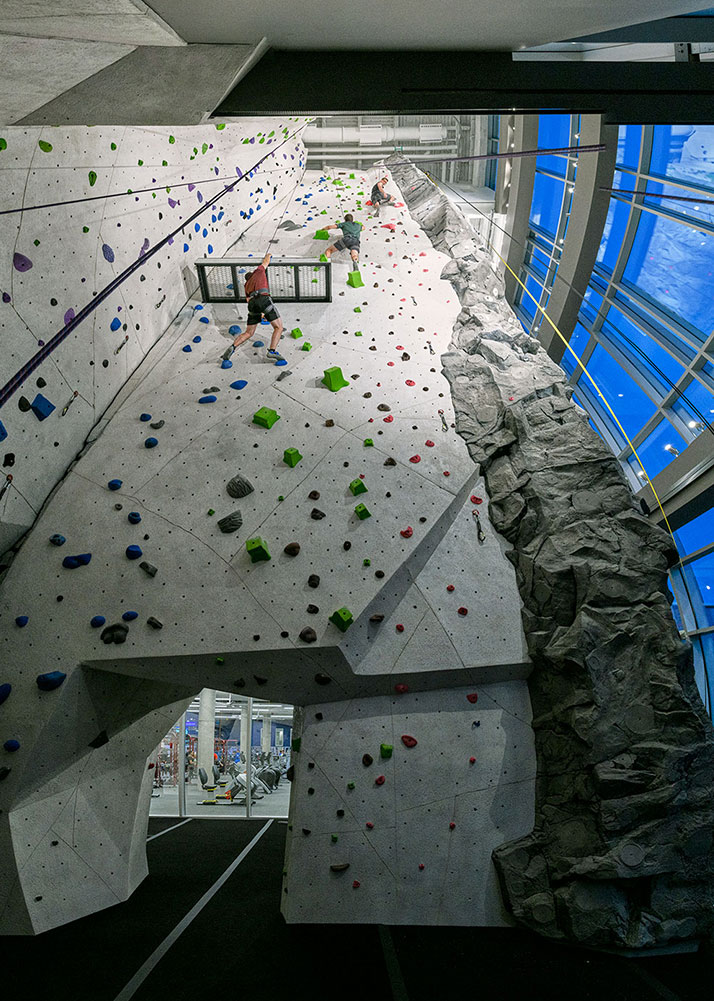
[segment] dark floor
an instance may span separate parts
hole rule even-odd
[[[710,952],[634,960],[558,946],[521,930],[355,926],[285,926],[279,912],[286,825],[276,820],[132,995],[133,1001],[199,1001],[230,995],[257,1001],[278,997],[324,1001],[437,1001],[467,997],[485,1001],[709,1001],[713,992],[714,961]],[[149,835],[168,831],[147,844],[150,874],[128,902],[34,938],[21,937],[0,939],[0,981],[3,997],[17,1001],[115,1001],[140,967],[262,828],[265,821],[195,820],[169,831],[178,820],[158,817],[150,822]]]

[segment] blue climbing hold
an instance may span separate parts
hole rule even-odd
[[[31,408],[38,420],[42,421],[48,417],[56,408],[52,403],[41,394],[38,393],[32,403]]]
[[[287,360],[283,358],[281,358],[277,360],[276,359],[275,364],[277,366],[283,366],[287,365]]]
[[[62,535],[58,533],[54,533],[49,539],[50,543],[58,547],[64,545],[67,539]]]
[[[229,369],[233,367],[233,363],[232,361],[228,359],[224,359],[221,364],[221,368],[224,369]]]
[[[15,739],[9,739],[3,743],[4,749],[8,752],[14,752],[20,749],[20,742]]]
[[[192,349],[190,345],[186,345],[182,348],[182,352],[189,353],[193,350]]]
[[[264,342],[260,340],[255,340],[257,341],[254,341],[252,346],[256,348],[262,347],[264,346]]]
[[[91,560],[91,553],[86,553],[84,554],[80,554],[73,556],[68,556],[63,559],[62,566],[68,569],[74,569],[80,566],[88,565]]]
[[[140,416],[140,421],[145,422],[147,422],[151,420],[152,415],[147,413],[142,413]]]
[[[230,388],[237,390],[242,390],[247,384],[247,380],[240,379],[230,384]]]
[[[138,612],[134,611],[127,611],[122,614],[122,619],[125,621],[132,621],[138,618]]]
[[[239,325],[235,324],[229,327],[229,333],[233,335],[239,334],[241,332],[241,328]]]
[[[194,306],[194,310],[196,311],[200,311],[204,308],[202,304],[198,304]]]
[[[110,322],[110,328],[112,331],[116,331],[120,329],[121,325],[121,321],[117,316]]]
[[[9,683],[0,684],[0,705],[6,701],[10,694],[12,690],[12,685]]]
[[[259,322],[261,322],[261,325],[269,325],[269,321],[263,319]]]
[[[53,691],[61,686],[67,676],[64,672],[54,671],[38,675],[36,679],[36,683],[38,688],[43,691]]]
[[[143,555],[141,548],[137,545],[131,545],[126,548],[126,554],[127,558],[131,560],[135,560],[139,558]]]
[[[90,621],[91,628],[98,628],[106,623],[106,619],[103,615],[94,615]]]
[[[123,483],[120,479],[113,479],[108,482],[108,488],[113,491],[116,491],[120,489]]]
[[[15,618],[16,625],[21,628],[25,627],[29,621],[29,617],[26,615],[20,615]]]
[[[146,438],[144,444],[146,449],[155,448],[158,444],[158,439],[151,436]]]
[[[206,324],[210,323],[210,319],[209,318],[204,316],[199,318],[199,322],[201,322]]]
[[[184,252],[188,252],[189,248],[189,245],[186,243],[184,243],[184,248],[183,246]]]
[[[4,441],[8,437],[8,433],[5,427],[0,420],[0,442]]]
[[[217,398],[215,395],[208,395],[200,398],[198,402],[201,404],[206,404],[216,402]]]
[[[137,524],[141,522],[141,516],[139,512],[132,511],[128,513],[128,521],[132,524]]]
[[[200,335],[197,335],[193,337],[193,343],[200,343],[202,338],[201,337]]]

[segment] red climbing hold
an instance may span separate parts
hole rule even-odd
[[[443,474],[445,477],[449,477],[450,476],[450,472],[448,471],[444,471]]]
[[[426,446],[429,447],[434,447],[435,443],[431,440],[427,439],[425,443]]]
[[[478,700],[478,694],[476,693],[471,693],[466,696],[466,697],[468,701],[472,704],[476,704]]]
[[[424,863],[420,863],[418,867],[420,871],[422,871],[426,868],[425,867]]]
[[[386,780],[385,776],[383,775],[379,775],[375,780],[375,785],[380,786],[384,784]]]
[[[364,479],[365,478],[365,474],[359,474],[359,478],[362,479]]]
[[[402,351],[404,350],[404,347],[401,345],[397,345],[395,350]]]
[[[479,497],[473,494],[470,498],[471,503],[478,505],[482,503],[483,502],[482,498]]]
[[[397,624],[396,627],[396,631],[400,633],[404,632],[404,625],[402,624]]]
[[[509,396],[509,401],[514,401],[515,398],[512,395],[510,398]]]
[[[369,829],[373,829],[374,825],[372,822],[366,822],[365,826]]]
[[[388,415],[387,417],[383,418],[383,422],[387,423],[391,423],[394,419],[393,415]]]
[[[410,380],[406,380],[405,383],[406,385],[411,387],[415,386],[415,382],[416,381],[408,379]]]
[[[468,610],[466,607],[462,606],[457,609],[459,615],[464,616],[468,615]]]
[[[469,758],[469,762],[471,765],[475,764],[476,760],[476,758],[472,756]]]
[[[360,883],[358,880],[354,880],[352,884],[353,889],[355,889],[359,888],[361,884]]]
[[[417,746],[417,740],[412,736],[406,735],[402,735],[401,738],[402,741],[407,748],[412,748]]]
[[[389,224],[384,224],[380,227],[382,228],[386,228],[392,231],[393,233],[395,230],[395,224],[393,223],[387,223]]]
[[[396,692],[399,694],[406,694],[409,690],[408,685],[403,683],[399,683],[394,686],[395,693]]]
[[[413,455],[415,456],[410,457],[409,461],[414,464],[416,464],[420,462],[421,461],[421,457],[417,454]]]
[[[411,538],[413,534],[413,530],[410,525],[405,529],[400,531],[400,535],[404,538]]]
[[[394,366],[394,362],[392,361],[390,361],[386,364],[390,367],[392,367]]]
[[[446,586],[447,591],[451,593],[452,592],[455,590],[455,586],[452,584]]]
[[[154,769],[155,765],[155,763],[149,763],[147,767],[148,769],[149,770]]]
[[[454,821],[451,821],[449,825],[449,829],[451,830],[455,829],[455,825],[456,826]]]

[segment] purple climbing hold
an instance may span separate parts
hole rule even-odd
[[[108,263],[113,263],[115,259],[114,250],[107,244],[102,244],[102,252],[105,259]]]
[[[247,384],[247,380],[239,379],[230,384],[230,388],[237,390],[242,390]]]
[[[125,552],[128,559],[135,560],[139,558],[143,555],[141,548],[137,545],[131,545],[126,548]]]
[[[106,623],[106,619],[103,615],[94,615],[90,621],[91,628],[98,628]]]
[[[11,302],[11,297],[9,293],[3,291],[2,296],[2,301],[6,304]]]
[[[75,312],[73,308],[69,308],[64,315],[64,323],[67,324],[74,320],[75,316]]]
[[[177,203],[175,200],[169,197],[168,199],[168,203],[169,205],[172,209],[176,207]],[[186,249],[188,249],[187,247],[186,245]]]
[[[146,254],[150,246],[150,242],[148,238],[145,239],[139,253],[140,257]]]
[[[22,628],[26,626],[30,618],[26,615],[20,615],[15,618],[15,622],[18,627]]]
[[[32,262],[27,256],[15,251],[13,259],[13,265],[17,271],[23,273],[29,271],[33,266]]]
[[[6,701],[10,694],[12,690],[12,685],[9,683],[0,684],[0,705]]]
[[[67,676],[64,672],[54,671],[38,675],[36,679],[36,683],[38,688],[43,691],[53,691],[61,686]]]
[[[113,491],[119,490],[124,482],[119,479],[112,479],[107,484],[109,489]]]

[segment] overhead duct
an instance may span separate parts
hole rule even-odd
[[[365,125],[349,127],[329,126],[323,127],[311,125],[304,129],[302,139],[307,144],[355,144],[361,147],[382,145],[407,140],[428,144],[443,142],[447,139],[447,126],[438,123],[407,126],[373,125]]]

